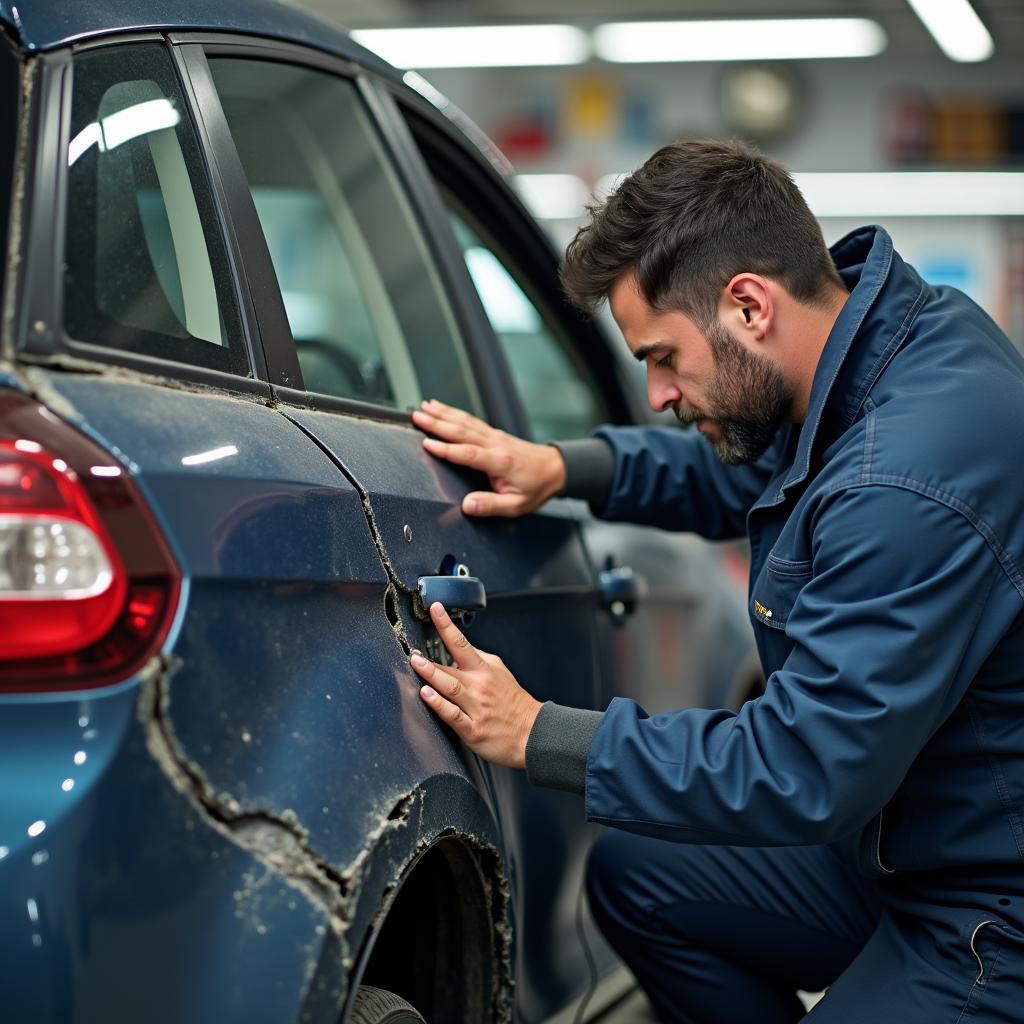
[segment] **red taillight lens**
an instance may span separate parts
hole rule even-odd
[[[166,634],[179,588],[179,573],[164,542],[125,471],[98,445],[25,395],[0,391],[0,689],[74,689],[104,685],[131,674],[156,650]]]

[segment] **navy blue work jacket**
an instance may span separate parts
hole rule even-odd
[[[586,812],[591,820],[680,842],[763,846],[832,843],[868,874],[999,864],[1012,873],[1024,866],[1024,542],[1024,360],[986,314],[958,290],[928,285],[894,250],[888,233],[874,226],[852,232],[831,249],[850,295],[833,328],[815,374],[806,422],[783,426],[769,451],[753,466],[726,468],[699,434],[674,428],[601,428],[617,459],[613,491],[601,515],[724,539],[749,534],[752,555],[749,608],[767,681],[765,694],[737,711],[691,709],[650,716],[629,699],[613,700],[588,750]]]

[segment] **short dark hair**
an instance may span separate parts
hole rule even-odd
[[[580,228],[568,247],[560,274],[570,302],[589,313],[601,304],[620,275],[633,270],[642,296],[654,309],[683,311],[704,332],[717,320],[718,297],[732,276],[745,270],[779,281],[796,300],[813,305],[824,303],[832,287],[842,284],[825,244],[820,227],[786,169],[745,144],[710,140],[683,140],[663,147],[621,183],[605,202],[589,206],[590,222]]]

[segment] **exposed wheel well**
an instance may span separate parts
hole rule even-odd
[[[457,1021],[493,1022],[507,975],[501,925],[504,920],[503,896],[497,884],[495,854],[475,848],[457,837],[447,837],[432,845],[413,862],[385,910],[385,918],[373,934],[359,982],[394,992],[416,1007],[429,1024]]]

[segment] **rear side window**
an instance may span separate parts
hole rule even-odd
[[[211,58],[210,67],[249,185],[278,279],[307,391],[390,406],[413,406],[426,394],[472,410],[480,408],[466,358],[445,296],[410,209],[351,81],[324,72],[278,63],[232,58]]]
[[[560,340],[557,329],[549,323],[495,249],[483,241],[458,208],[458,201],[446,190],[442,190],[450,220],[475,288],[509,365],[515,386],[529,421],[532,437],[537,442],[583,438],[610,418],[600,396],[600,389],[591,376]]]
[[[235,373],[249,372],[230,275],[200,150],[167,52],[157,44],[106,49],[76,57],[73,68],[72,124],[68,152],[68,213],[65,258],[65,326],[72,339]]]

